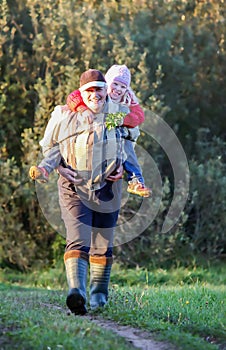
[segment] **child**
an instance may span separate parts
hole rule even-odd
[[[128,186],[127,190],[129,193],[136,194],[143,197],[149,197],[151,194],[151,189],[147,188],[144,183],[144,179],[134,150],[135,142],[139,134],[139,130],[137,126],[141,124],[144,120],[144,113],[138,102],[138,101],[134,93],[130,88],[131,76],[129,69],[124,65],[113,65],[106,73],[105,78],[108,85],[108,93],[114,103],[119,103],[129,107],[130,112],[125,117],[123,121],[123,128],[120,127],[122,133],[125,138],[125,151],[127,158],[123,165],[128,175]],[[44,182],[48,181],[48,174],[60,164],[58,147],[53,147],[48,154],[39,165],[38,167],[35,166],[31,167],[29,174],[32,179]],[[87,117],[92,119],[92,116],[82,99],[79,90],[75,90],[67,97],[67,104],[72,111],[83,111],[87,108]]]
[[[124,131],[128,132],[128,136],[125,136],[125,151],[127,158],[123,165],[124,168],[127,173],[128,177],[127,176],[128,185],[127,192],[135,194],[145,197],[149,197],[151,194],[151,190],[145,186],[144,179],[142,175],[142,171],[139,165],[135,151],[134,152],[135,143],[140,133],[139,132],[138,125],[144,122],[144,113],[134,93],[130,87],[131,75],[129,70],[126,65],[113,65],[106,73],[105,77],[108,87],[108,93],[113,102],[125,105],[130,108],[130,113],[126,115],[123,121]]]

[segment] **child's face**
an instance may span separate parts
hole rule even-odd
[[[124,84],[116,80],[110,84],[109,91],[108,91],[111,98],[115,103],[120,103],[122,100],[125,93],[127,89],[127,86]]]

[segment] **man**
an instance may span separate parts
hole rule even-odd
[[[73,313],[82,315],[87,312],[86,301],[86,290],[88,263],[90,267],[90,307],[94,309],[105,305],[108,298],[108,287],[113,257],[112,259],[113,236],[120,207],[121,195],[122,161],[123,148],[121,136],[118,128],[107,129],[105,123],[107,114],[121,112],[121,107],[111,102],[107,95],[107,85],[103,75],[99,70],[90,69],[82,74],[80,78],[80,91],[84,102],[93,113],[93,118],[87,118],[86,111],[73,112],[66,106],[57,106],[53,112],[45,132],[43,139],[40,143],[43,148],[44,154],[52,150],[55,146],[59,147],[64,165],[59,167],[60,176],[58,182],[59,198],[61,213],[66,229],[66,246],[64,258],[69,291],[66,302],[68,307]]]

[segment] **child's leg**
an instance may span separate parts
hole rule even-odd
[[[135,145],[135,143],[136,142],[125,139],[124,148],[126,155],[126,159],[123,165],[124,168],[127,173],[127,180],[130,181],[131,181],[134,176],[142,183],[144,183],[144,179],[142,175],[142,171],[140,166],[134,149]]]
[[[128,175],[128,185],[127,192],[138,195],[142,197],[150,197],[152,193],[151,189],[145,186],[141,168],[138,162],[138,161],[134,148],[135,144],[136,143],[128,140],[125,140],[125,142],[124,147],[127,158],[123,165]]]

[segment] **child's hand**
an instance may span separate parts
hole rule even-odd
[[[135,94],[131,88],[128,88],[126,92],[125,93],[122,103],[128,106],[128,107],[130,106],[134,106],[138,104],[139,104],[138,100]]]

